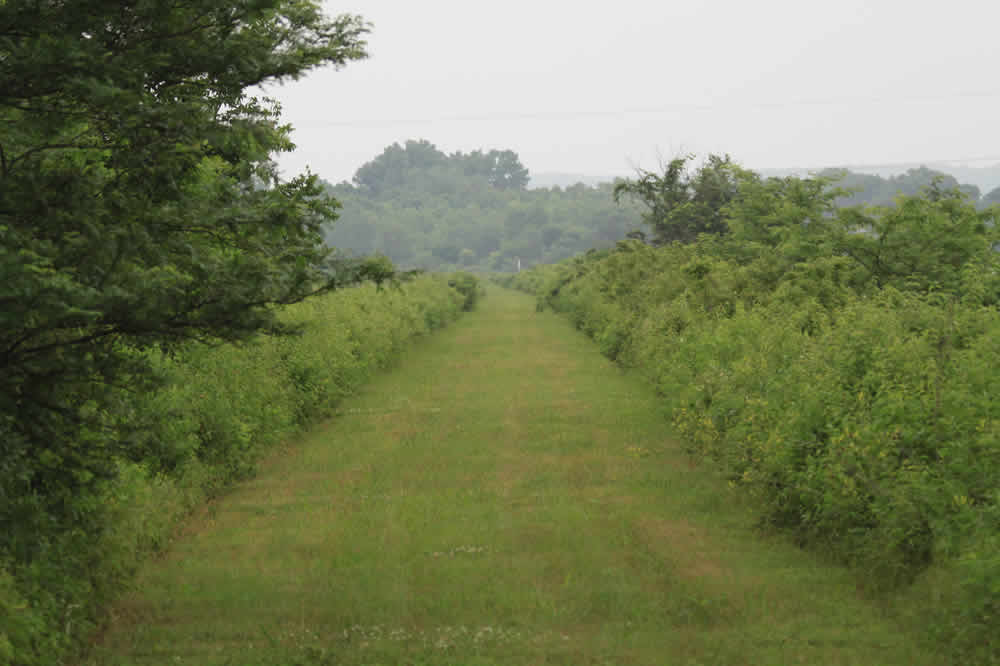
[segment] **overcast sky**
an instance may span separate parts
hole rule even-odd
[[[325,179],[339,183],[393,142],[424,138],[445,151],[513,148],[533,173],[559,171],[595,175],[629,174],[636,166],[656,168],[658,157],[669,158],[680,152],[727,152],[747,167],[812,167],[942,160],[1000,162],[1000,3],[990,0],[838,0],[834,2],[810,0],[618,0],[610,2],[571,0],[347,0],[324,3],[329,14],[358,13],[375,25],[369,39],[370,58],[338,71],[328,68],[266,92],[283,103],[285,120],[294,126],[297,150],[279,160],[287,176],[309,167]]]

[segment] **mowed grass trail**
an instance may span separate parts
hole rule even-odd
[[[778,539],[757,533],[739,495],[705,467],[694,468],[668,435],[666,421],[650,389],[600,356],[594,344],[553,314],[536,314],[531,297],[493,288],[479,310],[413,348],[401,363],[341,406],[338,416],[264,465],[260,475],[214,503],[194,519],[166,556],[149,565],[95,648],[89,664],[342,664],[347,665],[658,664],[943,664],[857,591],[848,573]]]

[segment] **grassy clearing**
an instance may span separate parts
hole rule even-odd
[[[554,314],[536,314],[530,296],[493,289],[480,309],[441,334],[420,343],[403,363],[343,403],[337,417],[267,465],[258,477],[202,511],[165,559],[146,568],[134,595],[122,603],[87,664],[607,664],[938,664],[948,661],[902,632],[884,608],[859,596],[848,573],[752,528],[752,511],[710,470],[693,467],[670,438],[655,399],[638,379],[620,373],[591,343]]]

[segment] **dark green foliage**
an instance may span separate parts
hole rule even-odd
[[[397,265],[438,270],[511,271],[540,262],[560,260],[593,247],[609,247],[641,223],[636,205],[615,206],[610,195],[612,186],[527,189],[528,173],[512,150],[446,154],[427,141],[409,141],[404,145],[394,144],[357,171],[353,184],[343,183],[326,189],[344,204],[339,221],[326,231],[328,244],[362,254],[383,253]]]
[[[428,189],[447,187],[446,182],[459,175],[471,180],[481,180],[493,188],[501,190],[524,190],[529,182],[528,171],[521,163],[517,154],[509,150],[502,151],[492,150],[487,153],[476,151],[466,154],[458,152],[448,156],[426,140],[408,140],[403,147],[395,143],[385,149],[382,154],[358,169],[353,179],[354,184],[366,192],[378,196],[396,190],[411,187],[415,182]]]
[[[336,203],[322,198],[312,176],[279,183],[269,155],[291,148],[287,127],[280,126],[275,105],[246,94],[247,87],[296,77],[319,64],[340,65],[363,56],[365,24],[353,15],[328,20],[311,1],[220,2],[30,3],[14,0],[0,5],[0,192],[0,427],[6,451],[0,487],[18,500],[0,508],[5,514],[36,501],[66,516],[76,493],[114,472],[114,459],[132,455],[126,394],[155,386],[146,351],[173,348],[188,340],[242,340],[260,330],[279,330],[271,305],[293,303],[324,288],[320,224],[333,218]]]
[[[457,291],[464,297],[463,308],[464,312],[473,310],[478,302],[484,294],[482,287],[477,279],[473,274],[460,272],[452,275],[449,281],[449,285]]]
[[[192,461],[242,474],[255,433],[247,430],[235,436],[219,411],[198,420],[198,429],[176,438],[165,435],[175,414],[152,414],[144,400],[163,391],[174,355],[187,353],[194,342],[245,343],[260,333],[292,333],[298,327],[279,316],[277,308],[333,288],[381,276],[386,266],[333,260],[322,244],[321,226],[335,218],[337,202],[323,197],[312,175],[281,182],[270,157],[293,147],[275,103],[249,94],[256,85],[293,79],[320,65],[340,66],[365,56],[366,24],[357,16],[326,17],[312,0],[64,2],[0,1],[0,347],[0,567],[10,572],[19,591],[8,603],[6,573],[0,579],[0,614],[22,597],[44,619],[0,624],[0,656],[12,641],[22,651],[28,635],[37,654],[55,655],[83,610],[103,601],[105,589],[87,578],[87,571],[109,571],[96,544],[107,537],[108,489],[128,465],[140,465],[151,473],[176,474]],[[314,380],[303,371],[292,379],[304,387]],[[14,664],[31,661],[18,651]]]
[[[999,658],[1000,565],[1000,437],[997,341],[1000,337],[997,208],[981,211],[962,194],[931,187],[921,195],[899,197],[892,208],[834,208],[837,193],[826,179],[767,179],[738,171],[739,190],[724,211],[730,234],[655,249],[637,241],[622,241],[612,253],[588,255],[505,279],[507,283],[536,292],[540,305],[564,312],[612,358],[647,375],[663,397],[676,428],[694,452],[724,467],[733,483],[757,495],[765,523],[794,533],[797,538],[855,565],[871,588],[921,598],[913,612],[962,655],[963,663],[996,663]]]
[[[839,218],[840,232],[835,241],[838,250],[859,264],[878,286],[894,285],[902,289],[918,289],[922,291],[943,291],[960,294],[968,277],[964,272],[967,267],[985,268],[994,265],[995,211],[976,212],[960,193],[931,190],[927,197],[902,197],[893,208],[843,211]],[[985,280],[989,295],[986,302],[994,304],[996,279],[980,273],[977,278]]]
[[[636,180],[628,180],[617,183],[614,188],[614,201],[618,202],[626,195],[640,201],[647,209],[642,219],[654,232],[653,243],[692,242],[701,234],[725,234],[727,230],[722,211],[736,193],[736,169],[729,156],[710,155],[705,163],[691,173],[688,165],[696,156],[688,155],[671,160],[663,169],[663,175],[641,169]]]
[[[447,161],[447,156],[426,140],[408,141],[404,147],[396,143],[386,148],[383,153],[357,170],[353,180],[357,186],[375,195],[404,185],[412,171],[423,172],[445,165]]]
[[[156,390],[132,393],[125,400],[134,426],[128,459],[113,459],[114,477],[77,491],[71,499],[69,516],[40,511],[30,504],[45,497],[15,497],[18,514],[5,524],[4,537],[8,549],[0,563],[0,665],[61,664],[61,656],[92,633],[106,603],[120,592],[143,557],[166,545],[176,524],[193,508],[226,485],[251,473],[262,453],[322,416],[378,369],[390,363],[409,340],[443,326],[459,315],[468,297],[447,285],[447,277],[408,276],[400,287],[380,288],[368,283],[281,309],[276,315],[282,324],[299,330],[295,336],[261,336],[249,342],[209,346],[192,342],[167,353],[149,351],[146,361],[162,379]]]

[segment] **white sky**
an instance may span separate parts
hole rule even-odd
[[[655,169],[658,157],[669,158],[680,152],[727,152],[748,168],[799,167],[950,160],[1000,162],[1000,3],[992,0],[690,0],[617,0],[613,2],[574,0],[339,0],[324,3],[329,14],[358,13],[375,25],[369,39],[370,58],[337,71],[327,68],[266,92],[283,103],[285,120],[294,126],[297,150],[279,160],[287,177],[308,167],[330,182],[350,179],[356,169],[394,141],[425,138],[446,152],[510,147],[533,173],[556,171],[596,175],[630,174],[636,165]]]

